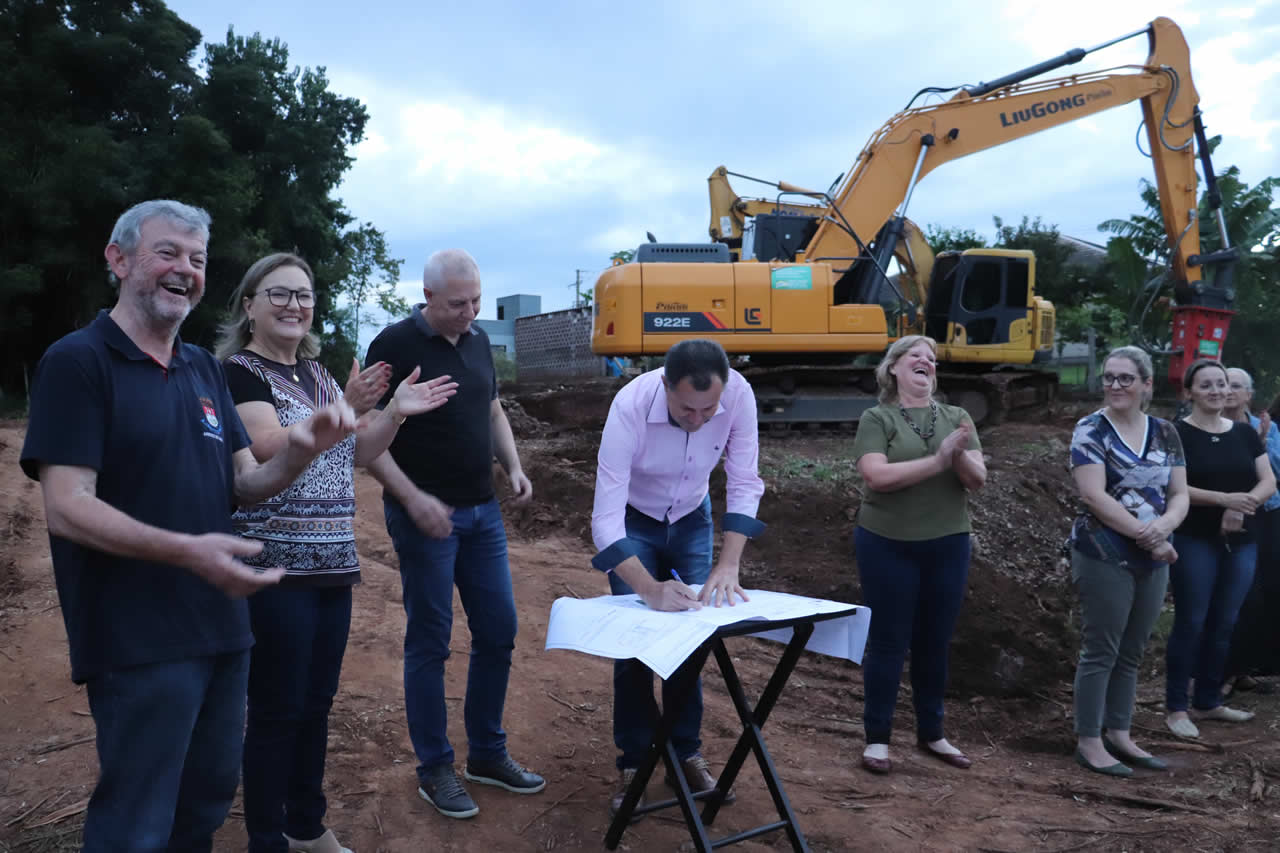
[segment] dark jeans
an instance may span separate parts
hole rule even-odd
[[[83,850],[92,853],[146,853],[153,850],[192,853],[212,850],[212,837],[227,816],[238,781],[243,735],[249,651],[140,666],[107,673],[88,682],[88,697],[96,728],[100,775],[86,812]]]
[[[908,648],[911,653],[911,681],[918,739],[929,742],[943,738],[944,693],[947,680],[949,645],[964,597],[970,553],[970,535],[965,533],[918,541],[888,539],[859,527],[855,531],[856,555],[864,602],[873,612],[864,657],[864,725],[867,744],[889,744],[902,669]]]
[[[626,535],[639,544],[638,557],[655,579],[671,580],[673,570],[688,584],[702,584],[711,573],[713,552],[713,529],[709,495],[699,507],[672,524],[650,518],[628,506],[625,517]],[[614,741],[620,752],[617,762],[618,769],[637,767],[648,751],[660,716],[654,693],[652,671],[638,660],[633,658],[614,661]],[[700,733],[703,708],[701,682],[698,678],[691,697],[678,709],[671,740],[679,758],[683,760],[699,752],[701,746]],[[613,573],[608,576],[613,595],[630,595],[634,591]],[[663,681],[663,706],[668,708],[670,682]]]
[[[252,650],[248,692],[248,719],[243,766],[244,810],[250,853],[288,853],[285,835],[298,840],[313,840],[323,834],[326,808],[323,783],[327,747],[329,712],[337,689],[349,631],[352,609],[352,587],[275,586],[262,590],[248,600],[255,645]]]
[[[448,740],[444,674],[452,626],[453,588],[456,584],[471,634],[471,652],[463,714],[470,756],[478,761],[500,760],[507,754],[502,719],[517,624],[502,516],[496,499],[480,505],[455,509],[452,516],[453,529],[449,537],[435,540],[420,532],[401,504],[385,495],[384,506],[387,526],[399,558],[404,602],[407,617],[404,670],[406,711],[411,740],[419,762],[418,773],[421,781],[432,768],[454,763],[454,751]]]
[[[1196,682],[1191,704],[1202,711],[1219,707],[1228,648],[1238,613],[1253,581],[1257,552],[1256,543],[1229,546],[1222,540],[1213,541],[1175,534],[1174,545],[1180,558],[1170,568],[1170,581],[1175,607],[1174,624],[1167,645],[1166,707],[1170,711],[1185,711],[1188,707],[1188,681],[1194,677]]]
[[[1280,675],[1280,631],[1275,623],[1276,616],[1280,611],[1280,508],[1257,513],[1258,550],[1254,580],[1249,593],[1240,611],[1232,637],[1226,668],[1227,677],[1255,674],[1262,675]]]

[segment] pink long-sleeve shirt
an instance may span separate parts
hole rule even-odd
[[[755,519],[764,485],[758,474],[759,448],[756,403],[752,389],[740,373],[731,369],[715,414],[698,431],[690,433],[671,422],[660,368],[641,375],[619,390],[611,405],[600,444],[592,521],[593,540],[600,553],[592,563],[607,572],[633,552],[626,545],[625,513],[627,504],[652,519],[673,523],[699,507],[708,493],[709,475],[723,456],[727,477],[727,504],[723,527],[750,535],[761,526]]]

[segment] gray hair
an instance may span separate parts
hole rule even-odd
[[[910,335],[900,338],[891,345],[883,358],[874,370],[879,390],[878,398],[880,403],[892,403],[898,400],[898,389],[896,377],[892,371],[897,362],[912,348],[920,342],[927,342],[936,356],[936,341],[924,335]],[[937,378],[934,374],[932,393],[937,391]]]
[[[1230,374],[1233,372],[1239,373],[1243,377],[1246,384],[1246,390],[1252,392],[1254,389],[1254,383],[1250,374],[1244,369],[1236,367],[1228,368],[1228,378],[1230,382]]]
[[[313,290],[315,286],[313,271],[301,257],[287,253],[274,253],[258,260],[247,270],[231,297],[226,320],[220,325],[215,350],[216,358],[224,360],[245,348],[252,340],[249,317],[244,305],[245,299],[254,297],[264,278],[281,267],[292,266],[304,272]],[[314,359],[320,354],[320,342],[313,329],[309,331],[299,343],[296,355],[301,359]]]
[[[480,276],[478,266],[473,258],[465,249],[445,249],[434,252],[428,259],[424,267],[423,280],[424,289],[437,290],[450,278],[472,278],[479,281]]]
[[[207,244],[212,217],[204,210],[175,200],[162,199],[145,201],[131,207],[118,218],[112,231],[110,243],[116,245],[127,255],[131,255],[139,244],[141,227],[148,220],[159,217],[163,217],[187,228],[189,232],[198,234]]]
[[[1154,373],[1152,361],[1149,354],[1138,346],[1126,345],[1111,350],[1103,360],[1103,365],[1113,358],[1121,358],[1131,361],[1137,370],[1140,379],[1144,385],[1153,378]],[[1145,388],[1141,396],[1140,405],[1144,412],[1151,400],[1153,391]]]

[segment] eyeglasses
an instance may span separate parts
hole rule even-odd
[[[271,305],[278,307],[287,307],[292,299],[296,298],[299,308],[312,308],[315,303],[315,295],[313,290],[295,290],[284,288],[268,288],[263,291],[266,295]]]
[[[1106,386],[1118,385],[1122,389],[1131,387],[1138,378],[1136,375],[1127,373],[1121,374],[1104,373],[1101,378],[1102,384]]]

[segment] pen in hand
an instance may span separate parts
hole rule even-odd
[[[675,581],[683,585],[686,589],[680,591],[686,598],[692,601],[698,601],[698,598],[683,580],[675,569],[671,569],[670,574]]]

